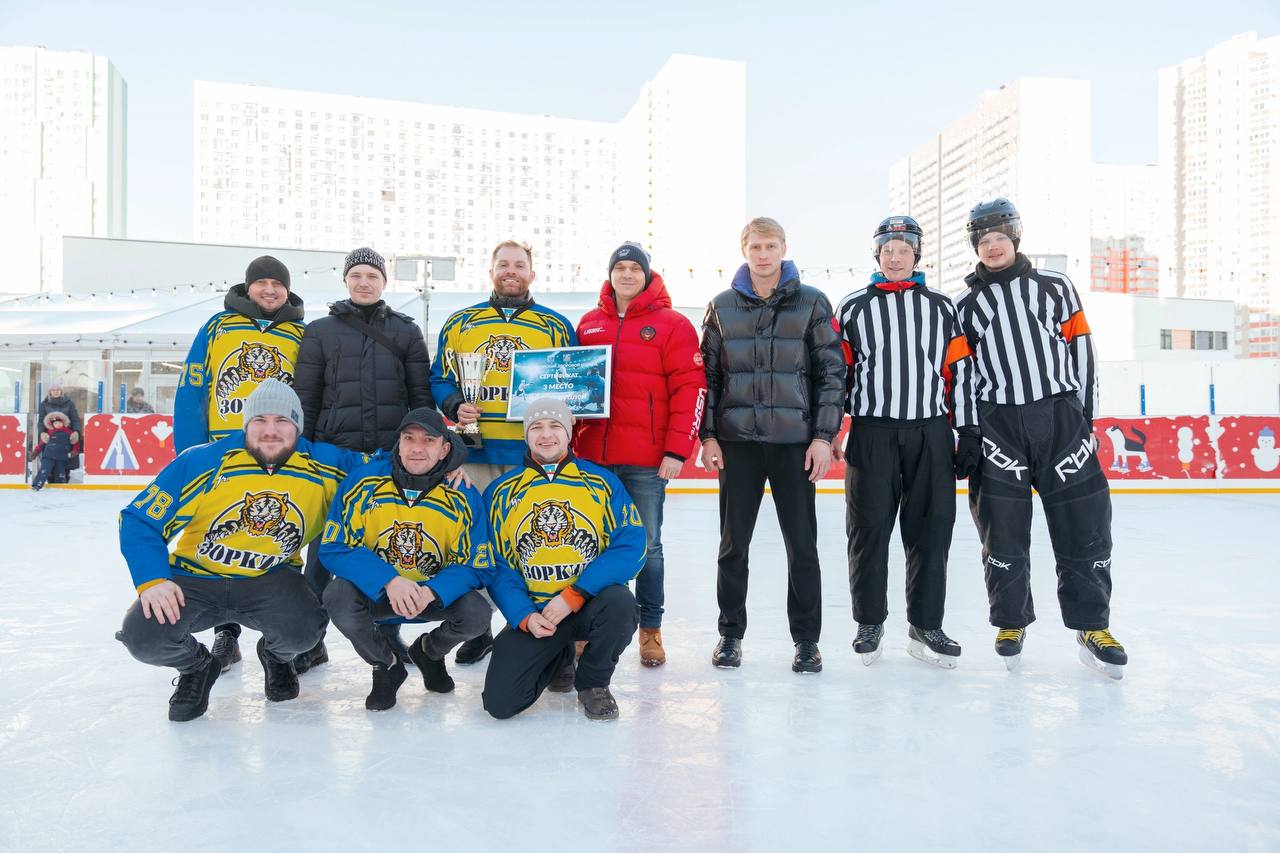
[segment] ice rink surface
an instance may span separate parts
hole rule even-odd
[[[824,577],[823,674],[793,675],[785,616],[785,562],[771,503],[766,499],[752,557],[751,618],[740,671],[718,671],[707,663],[715,638],[716,497],[672,494],[666,506],[667,666],[644,671],[632,644],[613,681],[622,717],[612,724],[584,719],[573,695],[545,695],[528,713],[504,723],[490,719],[479,705],[485,665],[450,668],[459,686],[451,696],[427,695],[414,669],[389,713],[363,709],[371,674],[338,633],[329,633],[332,663],[302,676],[299,700],[268,704],[250,630],[241,640],[247,659],[217,681],[206,717],[183,725],[166,721],[171,672],[138,664],[112,637],[134,593],[117,547],[115,515],[127,492],[0,490],[7,542],[0,577],[0,850],[453,850],[761,850],[1280,850],[1280,495],[1116,495],[1113,628],[1132,658],[1123,681],[1110,680],[1078,663],[1073,635],[1060,624],[1047,534],[1037,514],[1033,574],[1040,619],[1030,629],[1022,666],[1010,674],[993,652],[976,537],[962,501],[952,551],[946,629],[965,648],[957,671],[938,670],[907,656],[900,546],[894,546],[885,654],[869,669],[853,654],[841,495],[818,496]]]

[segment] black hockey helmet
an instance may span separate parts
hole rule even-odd
[[[920,262],[923,231],[917,221],[913,217],[905,216],[892,216],[883,220],[877,227],[873,236],[873,257],[878,263],[880,250],[883,244],[892,240],[901,240],[913,247],[916,263]]]
[[[1011,201],[1002,196],[988,202],[981,202],[971,209],[968,216],[967,229],[971,244],[976,252],[979,240],[987,233],[998,232],[1006,234],[1012,241],[1016,251],[1019,245],[1022,232],[1022,225],[1020,215]]]

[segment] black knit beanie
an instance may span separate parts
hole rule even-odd
[[[291,285],[290,274],[286,266],[279,260],[271,256],[262,256],[253,260],[248,266],[245,273],[245,282],[246,286],[260,279],[274,279],[280,281],[288,291]]]

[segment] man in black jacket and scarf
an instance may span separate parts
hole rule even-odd
[[[706,411],[701,429],[703,466],[718,473],[721,532],[717,579],[720,639],[711,658],[716,667],[738,667],[741,662],[741,641],[745,632],[749,548],[766,482],[770,485],[788,557],[788,615],[795,652],[791,668],[796,672],[820,672],[821,593],[814,484],[825,475],[832,461],[832,443],[841,425],[845,367],[829,301],[819,290],[801,284],[795,264],[785,260],[785,232],[775,220],[763,217],[752,220],[742,232],[742,252],[747,261],[736,274],[731,288],[713,298],[704,321],[701,350],[708,386]]]
[[[351,298],[331,303],[329,315],[307,324],[301,344],[293,385],[303,405],[305,438],[371,454],[380,449],[390,449],[398,438],[400,422],[408,411],[422,407],[435,408],[429,385],[430,362],[422,330],[408,315],[390,309],[381,297],[387,283],[385,259],[369,247],[353,250],[344,261],[343,278]],[[309,551],[304,573],[317,597],[322,596],[330,575],[318,561],[314,545]],[[328,659],[322,643],[310,654],[310,660],[296,662],[303,670]]]

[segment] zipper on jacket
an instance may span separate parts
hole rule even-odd
[[[651,440],[656,446],[657,442],[655,429],[654,402],[653,393],[649,392],[648,396],[650,421]]]
[[[607,465],[608,463],[607,445],[612,414],[611,417],[605,420],[605,428],[602,446],[601,463]],[[618,328],[615,337],[615,341],[614,348],[612,352],[615,360],[621,335],[621,332],[625,316],[618,316]]]

